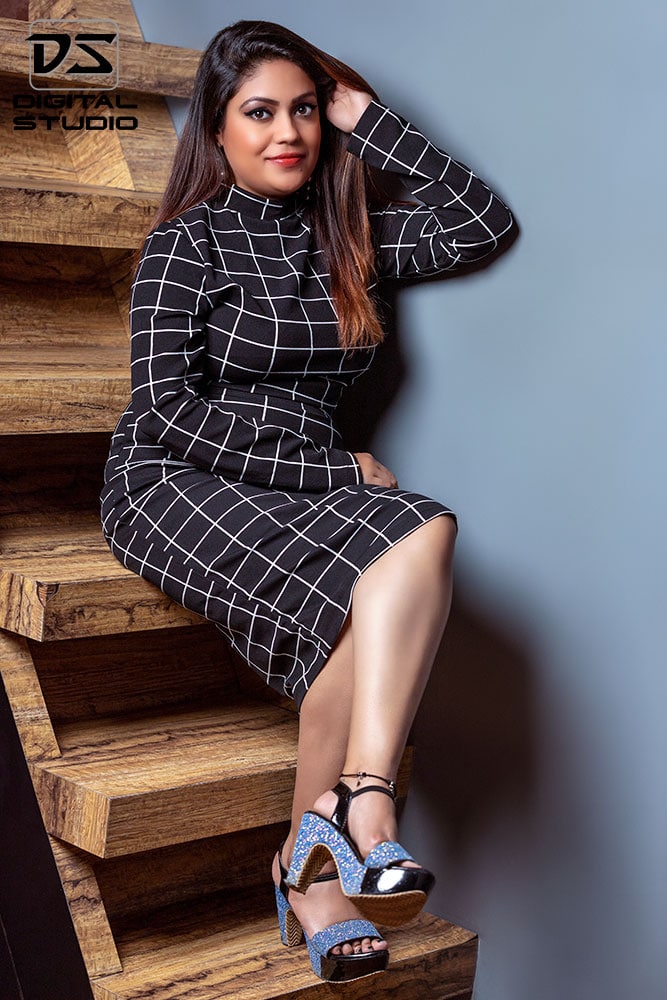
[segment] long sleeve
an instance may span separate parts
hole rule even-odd
[[[398,174],[405,186],[421,204],[392,204],[370,215],[377,244],[379,273],[385,276],[405,276],[437,273],[480,258],[496,249],[499,241],[513,226],[512,214],[502,201],[467,167],[436,147],[412,125],[392,111],[374,101],[362,116],[349,140],[348,150],[371,166]]]
[[[351,453],[337,448],[325,448],[298,433],[279,426],[242,417],[218,402],[210,402],[204,395],[207,346],[206,321],[213,305],[206,287],[208,265],[184,227],[175,223],[156,231],[147,242],[133,288],[131,311],[132,405],[139,433],[195,466],[237,481],[279,489],[322,493],[338,487],[363,482],[360,466]]]

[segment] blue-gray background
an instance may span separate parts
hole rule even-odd
[[[384,0],[342,0],[329,4],[283,0],[133,0],[146,39],[201,48],[218,28],[243,16],[280,20],[359,69],[386,100],[488,179],[515,208],[523,235],[499,263],[473,276],[404,290],[398,299],[398,335],[405,366],[402,383],[373,440],[373,450],[404,484],[452,504],[461,514],[457,610],[417,723],[418,756],[413,787],[402,824],[404,840],[440,877],[431,908],[481,934],[475,1000],[661,1000],[667,995],[665,712],[666,619],[665,320],[666,7],[657,0],[503,0],[417,0],[395,7]]]

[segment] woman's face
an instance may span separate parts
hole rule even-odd
[[[314,82],[302,69],[290,61],[280,59],[261,62],[227,104],[224,125],[216,135],[223,148],[237,185],[245,190],[263,197],[286,197],[300,188],[314,172],[320,150],[321,128]]]

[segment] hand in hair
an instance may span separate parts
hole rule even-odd
[[[333,125],[344,132],[351,133],[364,112],[372,101],[371,95],[366,92],[353,89],[341,83],[337,83],[335,89],[326,109],[326,116]]]
[[[395,475],[369,453],[355,453],[355,457],[359,463],[362,471],[363,481],[366,484],[377,485],[390,488],[396,488],[398,484]]]

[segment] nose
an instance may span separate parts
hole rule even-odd
[[[295,120],[291,112],[286,110],[276,115],[275,126],[276,130],[275,135],[276,141],[284,143],[292,143],[296,141],[301,137]]]

